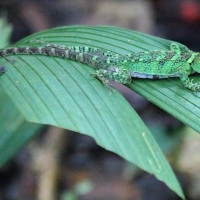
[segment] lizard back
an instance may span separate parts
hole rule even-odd
[[[131,71],[130,72],[132,77],[143,78],[154,78],[152,79],[160,78],[173,77],[177,77],[179,76],[177,70],[177,68],[184,64],[184,67],[187,63],[188,67],[189,67],[193,60],[195,56],[194,53],[183,53],[177,54],[176,52],[170,51],[149,51],[147,52],[142,52],[130,54],[123,56],[119,57],[117,60],[113,61],[113,65],[126,68]]]

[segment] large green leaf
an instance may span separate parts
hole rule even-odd
[[[183,193],[171,169],[165,159],[157,144],[141,120],[132,108],[117,90],[109,96],[109,91],[97,80],[88,76],[95,71],[94,69],[83,64],[65,59],[45,56],[24,55],[10,56],[9,59],[15,62],[8,62],[2,57],[1,61],[7,68],[7,72],[1,76],[0,83],[3,88],[13,100],[25,118],[29,121],[38,123],[49,124],[65,128],[91,136],[103,147],[118,154],[137,165],[148,172],[154,174],[158,179],[163,181],[173,190],[183,198]],[[49,42],[73,46],[88,46],[104,48],[117,53],[124,54],[137,51],[155,49],[164,49],[169,48],[170,41],[163,40],[128,30],[111,27],[98,27],[72,26],[53,29],[38,33],[26,38],[16,45],[19,46],[34,45],[28,42],[33,39],[42,39]],[[149,85],[149,82],[145,83],[134,81],[140,88],[144,85]],[[155,85],[159,85],[161,82],[152,81]]]

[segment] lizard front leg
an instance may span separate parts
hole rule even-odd
[[[194,83],[193,84],[193,80],[194,79],[190,80],[186,71],[183,67],[180,67],[178,70],[179,76],[184,86],[189,89],[193,91],[200,91],[200,82]]]

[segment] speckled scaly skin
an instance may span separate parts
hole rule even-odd
[[[131,83],[131,77],[140,78],[157,79],[161,78],[180,77],[182,82],[185,87],[193,91],[200,91],[200,83],[194,83],[187,77],[191,74],[196,72],[200,74],[200,53],[192,52],[185,53],[181,52],[180,48],[174,42],[170,46],[170,50],[166,51],[167,50],[160,51],[156,50],[136,53],[125,55],[124,56],[105,50],[96,48],[86,47],[71,47],[43,42],[44,41],[33,41],[44,45],[40,47],[13,47],[2,50],[0,50],[0,56],[3,57],[15,54],[30,54],[45,55],[49,56],[65,58],[77,61],[95,67],[96,69],[95,73],[91,75],[102,81],[103,84],[109,88],[111,88],[108,79],[114,80],[123,84],[127,84]],[[0,67],[0,74],[5,71],[5,67]]]

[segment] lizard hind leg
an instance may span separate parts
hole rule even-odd
[[[200,91],[200,82],[194,83],[192,82],[194,81],[189,79],[187,74],[185,70],[183,68],[179,68],[178,70],[179,76],[184,86],[189,89],[193,91]]]
[[[178,54],[182,53],[181,52],[180,48],[176,43],[172,43],[170,46],[170,50]]]
[[[110,90],[112,90],[112,88],[115,88],[109,83],[109,79],[114,81],[119,82],[123,84],[130,84],[131,82],[131,77],[130,72],[126,69],[115,67],[110,67],[106,69],[101,69],[94,71],[96,72],[90,75],[97,78]]]

